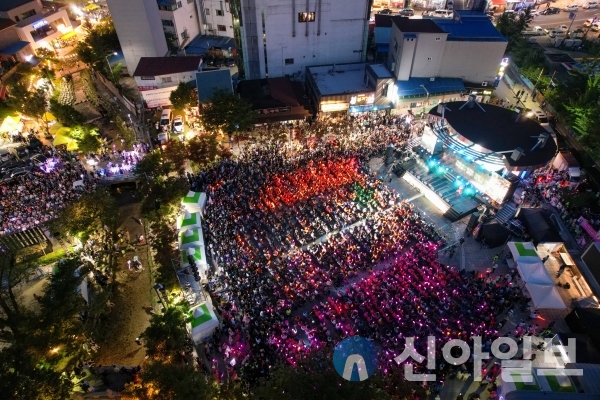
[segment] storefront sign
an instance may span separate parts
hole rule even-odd
[[[349,104],[347,103],[332,103],[328,104],[321,104],[321,112],[326,112],[345,111],[349,109]]]
[[[373,94],[358,94],[360,95],[353,96],[351,97],[350,102],[351,105],[363,105],[372,104],[374,103],[375,95]]]
[[[285,112],[289,112],[291,111],[291,107],[280,107],[276,108],[273,108],[257,110],[257,113],[261,115],[279,113]]]
[[[144,77],[140,77],[141,80],[155,80],[155,77],[153,76],[148,76]]]
[[[41,20],[32,24],[32,28],[34,29],[38,29],[46,25],[48,25],[48,22],[45,20]]]
[[[154,90],[158,89],[158,86],[138,86],[138,90],[141,91],[145,91]]]
[[[177,89],[177,86],[173,86],[171,87],[158,89],[142,91],[141,93],[143,98],[146,103],[148,108],[154,108],[159,106],[163,106],[170,105],[171,103],[169,98],[173,90]]]

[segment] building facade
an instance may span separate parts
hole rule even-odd
[[[32,16],[43,14],[43,8],[41,0],[2,0],[0,3],[0,18],[5,18],[13,20],[15,22],[19,22]]]
[[[161,57],[167,54],[168,48],[156,0],[106,0],[108,5],[124,56],[128,71],[135,71],[141,57]]]
[[[194,0],[183,0],[179,1],[169,0],[158,0],[159,14],[162,24],[164,30],[175,35],[176,39],[176,45],[181,48],[193,38],[200,34],[200,29],[197,10]]]
[[[228,0],[196,0],[196,5],[198,14],[200,30],[201,34],[217,36],[234,37],[234,27],[233,23],[234,19],[232,12],[232,3]]]
[[[234,17],[234,29],[239,24],[239,44],[242,51],[246,79],[289,76],[296,78],[303,77],[307,66],[364,62],[366,55],[370,11],[372,0],[356,0],[352,1],[340,0],[231,0],[240,2],[239,20]]]

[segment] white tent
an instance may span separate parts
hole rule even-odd
[[[219,322],[210,304],[205,302],[194,308],[190,312],[191,321],[189,324],[191,331],[191,335],[195,343],[197,344],[201,343],[211,336],[219,324]]]
[[[203,217],[205,214],[205,209],[207,201],[207,196],[205,192],[201,192],[200,195],[199,202],[200,212],[202,215]]]
[[[524,262],[534,262],[541,261],[532,242],[508,242],[507,246],[511,252],[515,263]]]
[[[186,196],[182,198],[182,204],[187,212],[200,212],[201,210],[200,202],[201,194],[202,193],[198,192],[189,191],[187,195]]]
[[[182,249],[187,249],[200,246],[204,246],[204,240],[203,242],[202,231],[198,228],[194,229],[188,229],[179,233],[179,249],[184,250]]]
[[[527,262],[521,261],[517,264],[519,273],[524,282],[534,284],[548,284],[553,285],[553,281],[546,269],[545,265],[542,262],[538,257],[538,260],[533,262]]]
[[[180,230],[184,230],[196,228],[201,228],[201,216],[199,212],[192,213],[186,212],[180,215],[177,219],[177,225]]]
[[[549,284],[526,283],[526,287],[536,308],[545,309],[552,309],[563,310],[567,308],[564,302],[553,283]]]

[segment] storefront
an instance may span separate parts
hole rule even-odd
[[[31,44],[33,50],[43,47],[49,49],[53,49],[60,48],[60,41],[63,36],[73,31],[73,27],[70,20],[66,9],[61,9],[44,15],[38,15],[21,21],[17,23],[16,27],[19,37]]]

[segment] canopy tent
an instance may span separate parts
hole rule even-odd
[[[11,132],[19,129],[20,125],[20,117],[15,117],[7,116],[3,121],[1,125],[0,126],[0,132]]]
[[[53,122],[51,121],[56,121],[56,117],[52,114],[49,112],[45,112],[42,116],[42,121],[44,121],[46,123]]]
[[[71,31],[70,31],[61,36],[61,38],[59,39],[66,40],[67,40],[76,36],[77,34],[77,32],[73,30]]]
[[[532,242],[508,242],[507,245],[512,255],[515,262],[518,263],[519,261],[528,262],[536,262],[540,261],[534,246]]]
[[[188,229],[180,233],[179,238],[179,249],[184,250],[182,249],[187,249],[202,246],[204,246],[202,235],[200,229]]]
[[[56,122],[49,127],[49,130],[50,134],[55,135],[62,129],[60,128],[64,128],[64,127],[60,122]]]
[[[187,195],[182,199],[182,205],[184,206],[185,210],[191,213],[194,212],[201,212],[201,207],[200,203],[201,193],[197,192],[189,191]]]
[[[547,271],[545,266],[539,258],[538,258],[537,262],[529,262],[521,261],[517,264],[519,273],[524,282],[534,284],[548,284],[553,285],[553,281]]]
[[[93,11],[100,8],[101,7],[96,4],[90,4],[86,6],[85,5],[84,10],[87,12]]]
[[[205,192],[201,192],[199,201],[200,213],[204,216],[205,209],[207,201],[207,196]]]
[[[212,335],[215,330],[218,326],[219,322],[213,310],[211,305],[205,302],[190,310],[190,314],[191,322],[190,320],[191,336],[196,344],[200,344]]]
[[[180,215],[177,220],[177,225],[181,231],[182,230],[197,228],[201,228],[201,217],[199,212],[192,213],[188,212]]]
[[[197,264],[207,264],[204,246],[199,246],[195,247],[191,247],[181,251],[181,261],[183,268],[189,264],[189,256],[191,256]]]
[[[490,222],[492,223],[483,224],[480,230],[480,237],[485,238],[487,244],[490,248],[494,248],[503,245],[508,239],[511,235],[511,232],[505,227],[497,221]]]
[[[566,310],[567,308],[564,302],[553,283],[551,284],[526,283],[526,287],[536,308],[543,309],[547,309]]]

